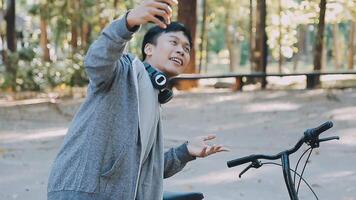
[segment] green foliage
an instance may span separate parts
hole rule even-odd
[[[20,15],[30,19],[21,28],[24,36],[23,45],[16,53],[9,53],[7,59],[0,67],[0,88],[14,88],[18,90],[42,90],[64,84],[71,86],[83,86],[88,82],[83,65],[83,56],[91,42],[97,38],[103,28],[111,21],[124,13],[139,1],[134,0],[119,1],[111,0],[79,0],[75,1],[67,0],[58,1],[52,0],[31,1],[36,3],[31,5],[25,0],[19,0],[17,5]],[[319,13],[319,1],[301,0],[267,0],[267,29],[269,50],[272,56],[269,61],[276,62],[279,58],[279,50],[282,49],[282,56],[290,61],[299,51],[298,39],[301,27],[305,27],[306,47],[310,52],[314,43]],[[206,24],[208,44],[202,55],[218,54],[227,49],[226,40],[226,30],[232,30],[235,48],[240,48],[240,65],[246,65],[250,57],[249,40],[250,1],[216,0],[208,0],[208,6]],[[346,54],[350,28],[349,21],[356,21],[356,0],[335,0],[328,1],[326,15],[326,34],[327,54],[330,58],[333,53],[333,24],[338,23],[340,41],[345,43],[341,49]],[[40,45],[41,25],[41,19],[47,23],[47,29],[51,61],[46,63],[42,58],[42,50]],[[129,42],[129,51],[137,55],[141,54],[141,44],[144,33],[152,25],[142,26],[140,32]],[[1,21],[0,26],[0,34],[6,37],[6,29],[5,22]],[[72,47],[73,29],[77,32],[77,48]],[[83,39],[84,25],[89,29],[87,42]],[[228,12],[230,16],[229,27],[226,26]],[[280,2],[282,11],[278,12]],[[201,35],[198,28],[197,38]],[[198,26],[201,27],[201,17]],[[253,0],[255,6],[257,0]]]
[[[27,48],[25,47],[23,48],[21,48],[18,52],[20,61],[21,60],[27,61],[31,61],[35,58],[36,54],[33,49],[34,48],[27,47]]]
[[[224,26],[223,26],[220,24],[213,24],[213,26],[209,27],[208,38],[210,44],[209,47],[208,51],[212,51],[216,53],[218,53],[223,49],[225,48],[225,39]]]
[[[28,10],[28,13],[32,15],[38,15],[40,12],[40,8],[41,8],[40,4],[34,4],[30,6]]]
[[[249,44],[247,40],[244,40],[241,45],[241,57],[240,64],[241,66],[245,66],[249,60],[249,53],[250,49],[249,48]]]
[[[38,91],[42,91],[48,88],[52,88],[62,84],[65,84],[69,86],[85,86],[88,82],[85,72],[83,64],[83,55],[78,53],[69,58],[58,61],[54,63],[47,62],[43,62],[41,59],[34,57],[34,59],[27,59],[31,57],[26,57],[26,59],[21,59],[20,53],[15,53],[9,56],[9,60],[16,66],[17,70],[15,75],[5,72],[5,66],[0,67],[0,83],[2,89],[13,88],[17,91],[30,90]],[[32,55],[33,51],[26,49],[24,52],[28,51],[32,53],[26,53]],[[16,80],[14,84],[12,80]]]

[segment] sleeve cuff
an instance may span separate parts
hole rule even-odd
[[[103,30],[103,33],[111,37],[113,40],[118,41],[122,40],[122,39],[126,40],[130,40],[132,38],[133,34],[137,32],[140,28],[140,26],[134,27],[134,29],[130,30],[128,29],[126,21],[126,17],[129,10],[123,17],[119,17],[121,18],[115,20],[108,26]]]
[[[185,142],[185,143],[176,148],[175,151],[178,158],[182,163],[186,163],[190,161],[195,160],[196,158],[195,156],[191,156],[189,153],[187,146],[187,142]]]

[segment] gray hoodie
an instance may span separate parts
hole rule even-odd
[[[141,166],[140,158],[142,145],[141,145],[138,103],[139,99],[138,91],[137,76],[135,65],[143,65],[138,59],[131,60],[129,56],[123,54],[126,45],[134,33],[127,30],[125,17],[111,23],[91,46],[85,58],[84,64],[90,81],[86,98],[71,123],[61,148],[53,164],[48,183],[48,200],[128,200],[153,200],[162,198],[163,179],[172,176],[183,168],[187,162],[194,159],[188,152],[185,143],[177,148],[172,148],[163,154],[162,127],[158,119],[156,142],[144,166]]]

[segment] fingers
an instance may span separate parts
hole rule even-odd
[[[226,152],[231,151],[229,149],[222,146],[219,146],[217,150],[215,151],[218,152]]]
[[[170,15],[169,17],[167,13],[166,15],[166,12],[160,9],[152,9],[152,11],[151,12],[153,16],[163,22],[163,23],[170,24]],[[160,16],[161,18],[161,19],[159,18]]]
[[[200,156],[202,157],[206,157],[207,156],[207,152],[208,146],[205,146],[202,150]]]
[[[217,150],[222,147],[220,146],[214,146],[210,147],[211,148],[207,151],[207,155],[210,155],[215,153],[219,151]]]
[[[203,136],[203,141],[206,141],[211,140],[216,138],[216,135],[206,135],[208,136]]]
[[[146,24],[151,22],[154,23],[162,28],[166,28],[168,26],[165,24],[170,24],[170,18],[171,18],[173,14],[172,7],[177,5],[178,4],[178,0],[145,0],[136,7],[129,12],[127,16],[127,20],[129,27],[134,27],[134,26]]]
[[[165,11],[166,14],[170,17],[172,16],[173,12],[172,8],[170,7],[172,6],[167,5],[167,4],[159,2],[152,2],[152,6],[155,8],[157,8],[161,10]]]
[[[209,146],[211,147],[207,146],[203,147],[203,149],[202,149],[200,154],[199,157],[206,157],[213,154],[220,152],[228,151],[230,151],[222,146],[218,145],[217,146],[213,145],[215,146]]]
[[[160,2],[167,4],[172,7],[178,5],[178,0],[157,0]]]
[[[172,9],[170,5],[164,1],[153,1],[148,4],[149,8],[149,16],[148,17],[150,21],[156,24],[162,28],[166,28],[166,25],[162,25],[165,23],[166,24],[170,24],[170,19],[173,13]],[[168,2],[171,3],[173,6],[174,2],[173,2]],[[153,19],[152,16],[155,18],[157,19]],[[162,21],[162,23],[160,22],[158,21]]]
[[[149,21],[159,26],[164,29],[168,26],[167,25],[156,17],[154,16],[150,16],[149,19]]]

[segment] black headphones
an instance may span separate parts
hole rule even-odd
[[[145,62],[144,63],[145,68],[149,75],[151,81],[154,88],[159,90],[158,99],[158,100],[160,104],[164,104],[170,101],[173,97],[173,92],[172,90],[168,88],[169,81],[167,76],[164,73],[157,70],[149,64]]]

